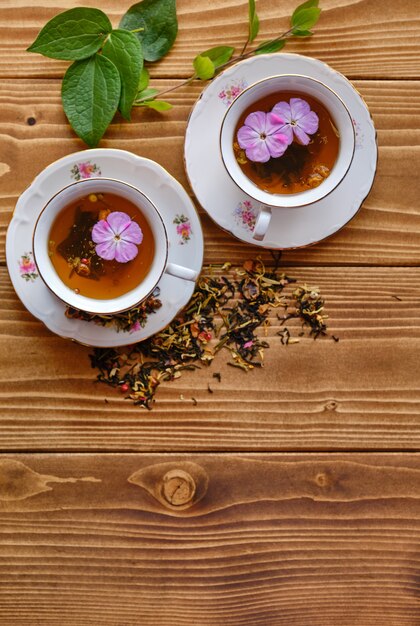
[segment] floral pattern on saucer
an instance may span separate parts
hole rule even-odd
[[[176,229],[177,233],[180,237],[179,243],[182,245],[186,244],[190,240],[192,233],[192,229],[191,224],[189,218],[183,214],[179,214],[174,218],[173,223],[176,224]]]
[[[359,149],[363,147],[364,141],[364,134],[363,132],[360,124],[356,119],[352,118],[355,133],[356,145],[356,149]]]
[[[256,222],[258,212],[249,200],[240,201],[233,212],[233,215],[237,224],[241,226],[250,232],[253,232]]]
[[[75,163],[70,172],[72,178],[77,181],[84,179],[90,178],[94,176],[101,176],[101,171],[100,167],[96,164],[89,161]]]
[[[227,108],[235,99],[248,85],[247,81],[243,78],[241,78],[231,82],[231,83],[227,85],[219,92],[218,96]]]
[[[20,276],[27,282],[34,282],[39,276],[37,268],[35,263],[33,259],[33,252],[27,252],[22,255],[18,261]]]

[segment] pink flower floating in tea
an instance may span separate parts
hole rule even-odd
[[[319,119],[316,113],[310,109],[310,105],[304,100],[300,98],[291,98],[289,102],[283,101],[278,103],[273,107],[272,112],[285,120],[285,124],[281,127],[280,131],[288,137],[288,144],[292,144],[294,137],[301,145],[308,145],[311,139],[309,136],[317,132],[319,124]]]
[[[255,162],[266,163],[269,159],[282,156],[288,147],[289,143],[287,135],[280,131],[284,128],[285,120],[278,115],[272,112],[266,113],[261,111],[257,111],[249,114],[244,121],[244,125],[238,130],[237,137],[239,145],[245,152],[248,159]]]
[[[143,234],[139,225],[135,222],[124,212],[114,211],[109,214],[105,220],[100,220],[93,226],[92,233],[92,239],[97,244],[95,248],[97,255],[103,259],[111,261],[115,259],[117,261],[123,263],[130,261],[136,257],[138,253],[138,245],[143,241]]]

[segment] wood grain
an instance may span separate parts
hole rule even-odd
[[[220,626],[221,622],[234,626],[338,626],[417,626],[419,615],[418,549],[420,530],[420,455],[365,454],[291,455],[85,455],[6,455],[0,459],[5,479],[0,485],[0,624],[19,626],[42,624],[129,626]],[[208,477],[208,489],[203,498],[184,511],[170,509],[128,478],[139,471],[152,476],[157,488],[167,467],[188,468],[194,462]],[[33,493],[33,483],[45,480],[50,490]]]
[[[289,41],[286,50],[315,57],[332,64],[335,68],[351,77],[388,78],[415,78],[418,74],[420,20],[416,2],[409,0],[322,0],[323,13],[315,29],[315,36],[310,39]],[[214,0],[208,4],[198,3],[194,0],[178,0],[179,32],[175,46],[164,60],[153,66],[153,75],[160,77],[189,76],[192,72],[192,59],[200,52],[217,45],[231,45],[240,50],[247,38],[247,3],[242,0]],[[41,27],[59,12],[73,6],[68,0],[46,0],[40,5],[35,5],[27,0],[3,0],[0,9],[0,25],[4,25],[0,53],[0,77],[24,77],[55,78],[63,75],[68,63],[55,61],[24,51],[34,40]],[[258,43],[278,36],[289,28],[289,18],[299,1],[291,3],[287,0],[259,0],[257,7],[261,25]],[[113,0],[103,0],[100,4],[102,10],[106,12],[115,26],[131,2],[118,3]],[[98,6],[97,0],[84,0],[84,6]]]
[[[285,268],[286,272],[300,281],[318,285],[326,300],[326,310],[329,315],[329,332],[339,338],[339,344],[330,337],[316,340],[301,336],[300,343],[283,347],[276,333],[282,328],[273,310],[267,334],[270,349],[266,351],[266,364],[263,370],[255,370],[247,374],[227,366],[228,353],[220,352],[210,368],[184,373],[180,379],[159,387],[155,408],[150,412],[134,407],[114,390],[93,383],[95,376],[88,359],[89,349],[55,337],[26,311],[16,297],[3,268],[0,272],[0,364],[0,380],[5,381],[0,392],[0,449],[5,450],[140,451],[209,450],[420,449],[418,363],[420,343],[420,272],[413,268]],[[299,323],[288,321],[287,326],[295,338],[301,330]],[[213,372],[222,372],[220,384],[212,376]]]
[[[356,81],[355,85],[361,92],[372,112],[378,132],[380,150],[378,171],[373,188],[361,211],[351,223],[330,239],[314,247],[285,253],[285,261],[290,264],[418,265],[420,261],[420,220],[418,197],[417,173],[420,168],[420,83],[415,81]],[[22,82],[4,80],[0,86],[0,133],[2,140],[0,147],[0,262],[4,262],[4,244],[7,225],[18,197],[40,171],[53,160],[83,148],[82,142],[73,136],[61,107],[58,81],[29,80]],[[158,161],[192,193],[185,174],[182,157],[184,136],[188,114],[202,87],[195,85],[173,93],[174,109],[163,117],[155,112],[135,111],[133,122],[112,125],[103,143],[104,147],[128,149],[135,153]],[[205,263],[219,263],[229,259],[244,261],[255,250],[221,230],[201,208],[200,210],[205,236]],[[174,85],[175,81],[156,81],[157,86],[163,88]],[[36,124],[30,127],[26,120],[31,117],[36,118]]]

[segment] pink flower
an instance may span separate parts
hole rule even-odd
[[[283,155],[289,144],[287,136],[279,131],[284,125],[284,119],[273,113],[265,113],[261,111],[257,111],[249,114],[244,121],[244,125],[238,130],[237,137],[239,145],[245,152],[248,159],[252,161],[266,163],[271,157],[276,158]]]
[[[285,119],[285,123],[280,130],[287,138],[289,146],[295,137],[298,143],[306,146],[312,139],[308,136],[318,131],[319,119],[316,113],[310,109],[309,104],[304,100],[300,98],[291,98],[290,103],[286,102],[279,102],[273,108],[271,112]]]
[[[78,165],[79,171],[81,178],[87,178],[91,177],[91,176],[94,171],[94,167],[90,162],[86,162],[84,163],[79,163]]]
[[[20,272],[23,273],[33,273],[37,271],[36,265],[35,264],[31,259],[27,257],[23,257],[20,262]]]
[[[138,253],[138,245],[143,241],[143,233],[137,223],[131,220],[129,216],[123,212],[114,211],[109,214],[106,220],[101,220],[96,223],[92,230],[92,239],[97,244],[95,248],[97,255],[106,260],[115,260],[122,263],[128,262],[136,257]]]
[[[189,235],[191,230],[191,226],[189,222],[185,222],[187,223],[182,223],[177,225],[177,233],[183,237],[188,237]]]

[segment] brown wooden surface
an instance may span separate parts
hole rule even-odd
[[[5,356],[13,345],[13,370],[9,358],[0,360],[0,378],[8,381],[0,395],[0,447],[4,450],[156,450],[259,450],[362,449],[420,449],[420,426],[418,418],[418,404],[420,400],[418,361],[420,341],[420,276],[415,268],[306,268],[285,268],[287,273],[300,280],[319,285],[327,300],[331,333],[340,338],[337,344],[331,337],[315,341],[307,336],[299,338],[301,343],[283,346],[277,333],[282,327],[273,310],[266,336],[271,348],[265,352],[265,368],[246,373],[227,366],[227,357],[223,352],[217,356],[211,367],[184,373],[180,379],[159,388],[155,408],[150,413],[130,404],[112,389],[93,383],[94,373],[89,364],[89,349],[55,337],[27,312],[17,299],[11,286],[1,279],[0,318],[0,348]],[[302,328],[295,320],[286,324],[295,338]],[[223,375],[220,384],[212,376],[213,371]]]
[[[418,545],[420,529],[419,484],[420,472],[418,455],[363,454],[293,455],[77,455],[47,455],[4,456],[0,461],[4,481],[0,480],[0,604],[0,624],[83,624],[176,626],[271,625],[310,624],[314,626],[374,626],[379,622],[384,626],[415,626],[418,622]],[[194,477],[198,494],[180,511],[159,496],[164,476],[180,470]]]
[[[67,64],[24,52],[44,23],[59,11],[78,5],[68,0],[2,0],[0,4],[0,475],[0,625],[8,626],[317,626],[416,626],[420,623],[419,548],[420,450],[420,200],[420,13],[414,0],[321,0],[323,14],[312,39],[289,42],[286,49],[322,59],[351,78],[371,110],[378,133],[379,161],[374,187],[356,218],[341,232],[315,247],[283,254],[285,270],[300,281],[318,285],[326,300],[330,332],[341,340],[300,338],[300,343],[283,347],[277,334],[279,321],[271,314],[265,368],[247,374],[227,366],[225,356],[219,355],[212,365],[161,386],[152,412],[135,408],[112,390],[94,383],[88,349],[56,337],[26,311],[13,290],[5,265],[5,235],[18,196],[50,161],[83,148],[66,123],[60,102],[60,80]],[[153,87],[171,87],[191,74],[191,60],[200,51],[217,44],[241,45],[246,35],[246,0],[178,0],[179,36],[171,53],[151,70]],[[197,83],[171,94],[174,109],[165,115],[136,110],[131,125],[117,118],[100,146],[126,149],[161,162],[191,193],[183,168],[182,149],[188,115],[203,86]],[[203,226],[206,263],[219,264],[229,259],[235,266],[261,252],[223,233],[199,206]],[[293,5],[287,0],[257,0],[262,42],[286,29]],[[130,5],[113,0],[84,0],[83,6],[100,6],[117,26],[121,14]],[[301,327],[288,321],[288,327],[296,337]],[[220,384],[211,376],[214,371],[223,374]]]

